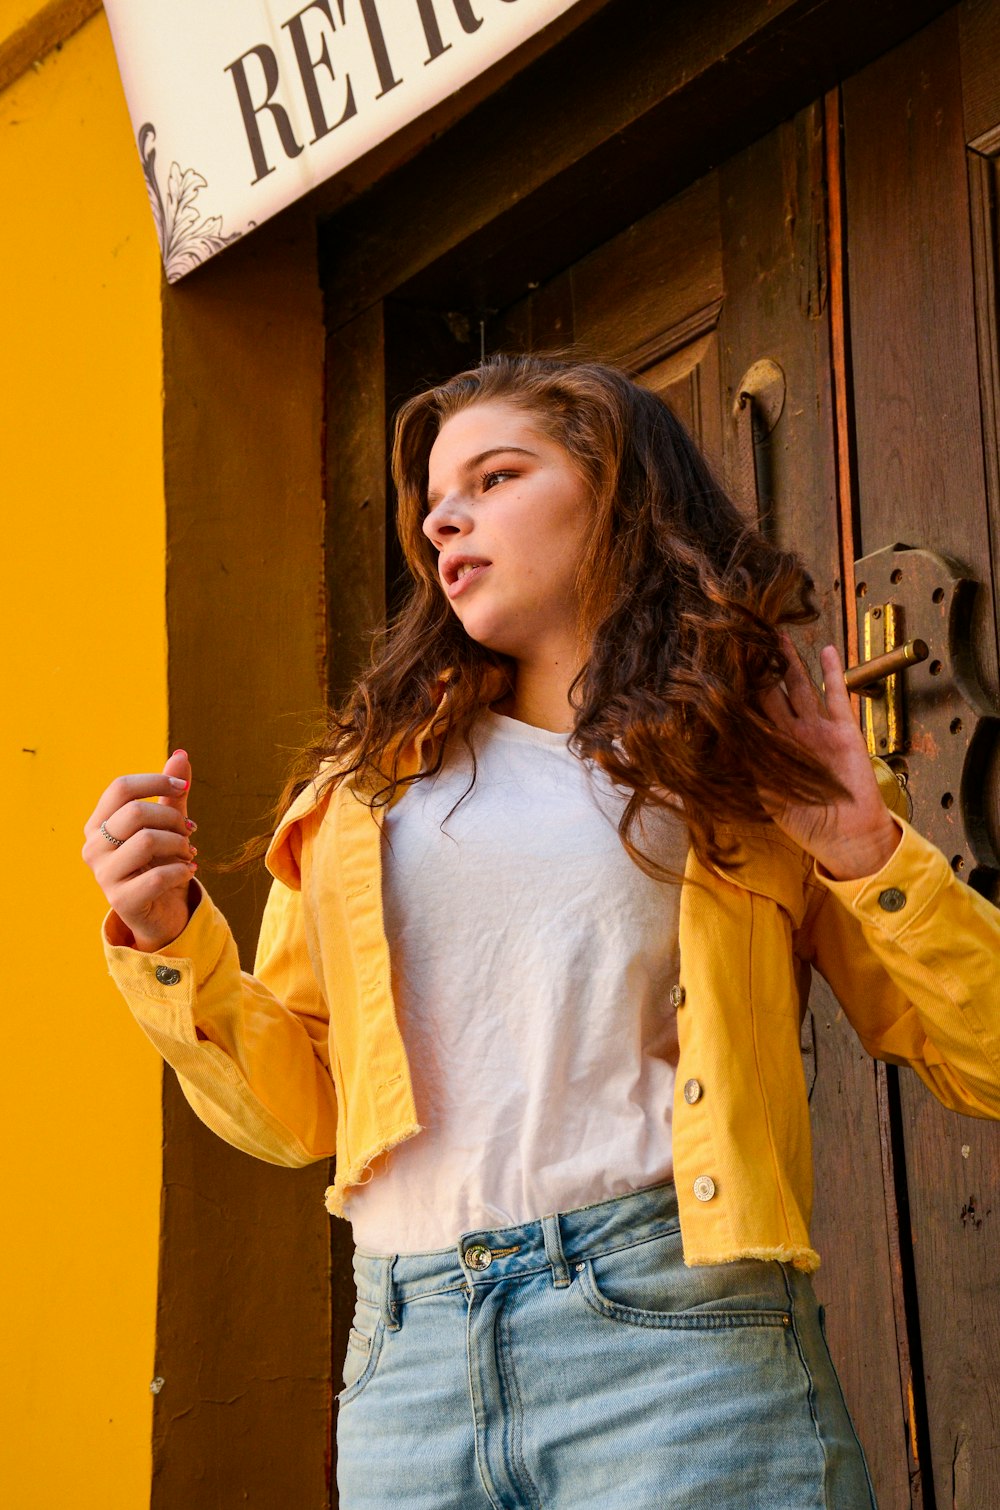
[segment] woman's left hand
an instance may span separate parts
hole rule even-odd
[[[820,655],[826,693],[815,686],[790,637],[781,631],[781,645],[789,663],[783,682],[760,697],[760,708],[781,732],[797,742],[839,778],[850,795],[827,803],[808,804],[779,801],[770,794],[761,798],[774,823],[817,859],[830,875],[839,880],[855,879],[878,872],[894,851],[901,836],[883,801],[844,679],[844,670],[837,648],[826,645]]]

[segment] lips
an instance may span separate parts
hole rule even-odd
[[[439,570],[450,600],[455,598],[483,575],[492,563],[485,558],[461,554],[447,558]]]

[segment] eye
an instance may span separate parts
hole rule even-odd
[[[487,471],[482,475],[481,482],[481,488],[482,492],[489,491],[497,482],[517,476],[517,472],[506,470]]]

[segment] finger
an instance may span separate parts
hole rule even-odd
[[[759,705],[764,714],[778,727],[788,729],[796,720],[796,715],[790,703],[786,692],[780,683],[761,693],[758,698]]]
[[[824,687],[827,705],[832,717],[856,722],[855,716],[845,679],[845,671],[837,646],[827,645],[821,651],[820,659],[824,677]]]
[[[185,818],[172,807],[159,803],[139,799],[135,799],[113,813],[104,823],[104,827],[112,838],[124,842],[145,828],[168,829],[185,837],[189,836],[197,826]],[[99,827],[88,835],[88,842],[92,841],[96,834],[106,845],[108,841]]]
[[[184,792],[183,777],[177,786],[171,782],[178,779],[167,773],[140,773],[118,777],[106,788],[88,822],[93,827],[97,827],[127,803],[135,799],[168,796],[175,799]]]
[[[781,632],[779,636],[783,650],[789,660],[784,679],[790,701],[797,715],[802,716],[810,712],[825,712],[820,691],[813,680],[793,641],[787,633]]]
[[[187,817],[187,801],[192,775],[191,764],[186,750],[180,748],[173,751],[165,763],[163,770],[166,777],[186,782],[185,788],[160,799],[162,804],[171,808],[185,818]]]
[[[166,863],[108,888],[105,893],[110,906],[121,915],[125,913],[133,914],[138,910],[156,901],[174,887],[190,882],[196,868],[189,864],[179,863]]]
[[[105,855],[98,857],[101,882],[114,884],[152,868],[179,861],[187,862],[195,859],[197,851],[187,838],[171,830],[144,828],[132,836],[121,845],[112,849]]]

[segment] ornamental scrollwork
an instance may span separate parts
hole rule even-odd
[[[182,170],[175,160],[171,165],[167,180],[166,197],[162,196],[156,173],[155,130],[151,122],[145,122],[138,134],[138,146],[167,279],[172,284],[241,236],[241,232],[223,234],[221,215],[201,219],[194,201],[207,185],[206,179],[192,168]]]

